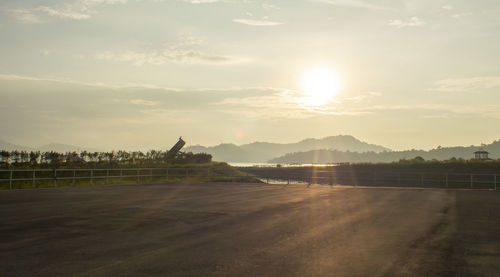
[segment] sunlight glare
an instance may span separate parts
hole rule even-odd
[[[334,100],[335,94],[339,92],[340,88],[339,81],[335,73],[331,70],[327,68],[317,68],[306,73],[303,79],[302,85],[303,91],[306,97],[304,104],[315,106],[319,106],[324,105]]]

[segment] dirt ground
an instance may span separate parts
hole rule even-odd
[[[0,276],[279,276],[500,276],[500,191],[388,188],[358,188],[290,185],[285,187],[276,185],[224,183],[193,183],[189,184],[124,185],[10,191],[0,191]]]

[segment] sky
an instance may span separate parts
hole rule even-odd
[[[496,0],[372,0],[65,0],[1,0],[0,8],[0,139],[22,145],[35,146],[55,142],[104,149],[167,149],[181,136],[191,145],[241,144],[262,141],[285,143],[340,134],[354,136],[364,141],[385,146],[395,150],[412,149],[431,149],[438,146],[477,145],[500,139],[500,2]],[[329,73],[311,93],[304,82],[318,71]]]

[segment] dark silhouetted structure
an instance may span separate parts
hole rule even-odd
[[[481,149],[475,152],[474,151],[475,159],[483,160],[487,160],[489,159],[488,154],[489,156],[489,152],[488,152],[481,148]]]
[[[185,141],[180,137],[177,143],[168,151],[167,155],[167,159],[171,159],[175,158],[175,157],[179,152],[185,144]]]

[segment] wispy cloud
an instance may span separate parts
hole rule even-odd
[[[442,9],[447,10],[452,10],[455,8],[453,6],[449,5],[445,5],[441,7]]]
[[[416,27],[421,26],[425,24],[420,18],[416,17],[413,17],[408,20],[404,20],[398,19],[390,20],[388,24],[389,26],[393,26],[399,28],[412,27]]]
[[[262,3],[262,8],[269,11],[272,10],[278,10],[281,8],[273,4],[266,3]]]
[[[205,4],[210,3],[223,2],[223,0],[184,0],[184,2],[186,2],[194,4]]]
[[[492,77],[478,77],[458,79],[448,79],[440,80],[434,83],[435,87],[430,90],[444,92],[464,92],[479,93],[489,89],[496,88],[500,87],[500,76],[496,76]]]
[[[135,105],[150,106],[156,106],[158,104],[157,102],[143,99],[132,99],[128,102]]]
[[[17,21],[23,23],[35,24],[44,22],[38,17],[38,16],[31,11],[27,9],[21,8],[17,8],[19,9],[15,9],[9,10],[9,11],[12,17]]]
[[[460,13],[452,15],[453,18],[457,19],[469,16],[473,14],[472,12],[463,12],[465,13]]]
[[[54,8],[43,6],[42,6],[36,9],[43,12],[50,16],[62,18],[68,18],[77,20],[86,19],[90,18],[91,17],[90,13],[84,13],[76,11],[74,11],[69,5],[65,5],[67,6]]]
[[[233,19],[233,22],[253,26],[276,26],[284,24],[283,22],[279,22],[266,20],[260,20],[246,19],[236,18],[238,19]]]
[[[299,91],[287,89],[269,89],[269,94],[262,96],[254,96],[241,98],[237,97],[227,98],[221,101],[211,104],[225,106],[220,112],[235,114],[251,118],[274,119],[286,118],[287,119],[293,119],[308,118],[323,115],[359,115],[368,113],[368,111],[360,110],[351,110],[343,108],[338,104],[341,102],[335,102],[335,105],[313,106],[306,104],[308,101],[304,95]]]
[[[118,52],[108,51],[102,53],[96,56],[99,59],[120,62],[129,62],[136,66],[141,66],[146,64],[153,65],[160,65],[168,63],[204,64],[213,64],[215,65],[247,62],[248,58],[210,54],[199,50],[189,49],[185,49],[177,47],[170,47],[162,50],[153,50],[141,52],[131,51]]]
[[[340,7],[352,8],[373,9],[385,9],[385,7],[372,4],[371,1],[357,0],[308,0],[314,2],[318,2],[332,5]]]
[[[87,19],[91,18],[96,12],[96,8],[100,6],[107,5],[111,5],[119,3],[125,3],[129,0],[80,0],[69,4],[62,4],[51,6],[39,6],[36,10],[43,12],[52,17],[65,18],[78,20]]]

